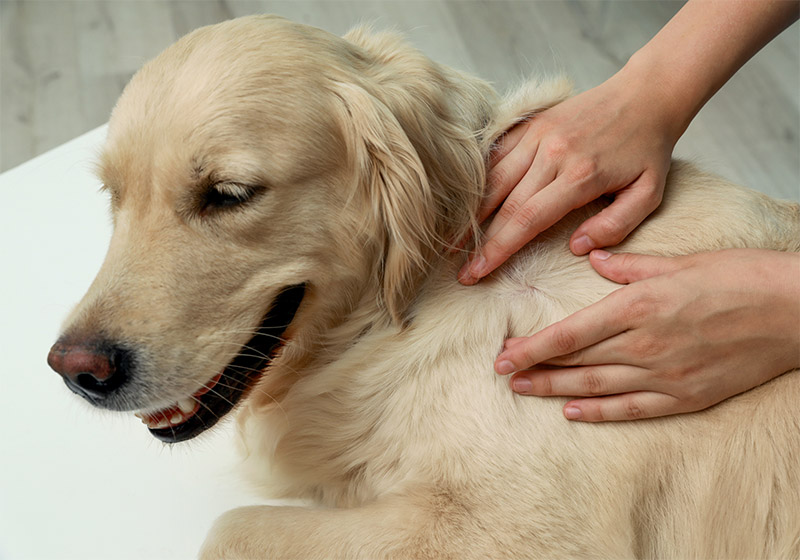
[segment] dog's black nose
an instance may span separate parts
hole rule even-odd
[[[76,393],[93,402],[107,397],[125,382],[127,378],[127,351],[108,343],[71,343],[60,341],[52,346],[48,356],[48,363],[52,369],[61,375],[68,387]]]

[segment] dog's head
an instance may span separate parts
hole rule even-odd
[[[493,92],[481,82],[438,66],[391,34],[373,35],[361,29],[343,39],[277,18],[255,16],[200,29],[179,41],[142,69],[126,88],[113,113],[99,171],[111,199],[114,229],[106,259],[93,284],[68,319],[47,360],[73,390],[95,405],[114,410],[138,410],[154,436],[166,441],[187,440],[214,424],[255,384],[270,361],[313,352],[326,331],[365,304],[374,306],[375,315],[400,324],[407,320],[416,291],[435,255],[472,228],[482,189],[484,157],[477,134],[490,115]]]

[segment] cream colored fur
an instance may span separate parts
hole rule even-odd
[[[464,255],[444,252],[446,245],[477,229],[474,216],[482,194],[485,158],[505,129],[570,95],[566,81],[532,82],[501,100],[485,82],[433,63],[392,34],[356,30],[343,39],[277,18],[254,16],[194,31],[145,67],[130,83],[114,112],[101,171],[114,200],[115,232],[106,262],[91,289],[68,321],[67,329],[113,333],[147,351],[138,373],[140,392],[130,397],[135,406],[156,408],[191,392],[222,368],[249,336],[280,288],[307,281],[309,291],[287,335],[289,339],[239,414],[248,472],[269,496],[312,499],[318,506],[240,508],[222,515],[202,548],[202,559],[267,558],[800,558],[800,378],[795,371],[701,413],[608,425],[571,423],[561,416],[562,398],[517,397],[491,367],[506,337],[529,335],[616,289],[567,249],[568,234],[601,203],[574,212],[476,287],[460,287],[455,276]],[[800,251],[800,209],[674,162],[662,207],[616,250],[672,256],[733,246]],[[267,193],[236,211],[201,217],[192,206],[199,176],[211,169],[233,181],[267,184]]]

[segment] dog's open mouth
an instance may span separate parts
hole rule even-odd
[[[293,319],[305,292],[304,284],[285,288],[277,297],[255,335],[244,345],[236,356],[223,371],[212,378],[197,392],[178,401],[170,406],[155,412],[137,413],[154,437],[165,442],[174,443],[191,439],[211,427],[221,418],[228,413],[256,382],[282,343],[282,335]]]

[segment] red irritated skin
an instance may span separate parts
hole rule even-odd
[[[600,301],[527,338],[508,339],[494,366],[499,375],[514,373],[510,382],[514,391],[529,395],[586,397],[567,402],[563,413],[568,419],[594,422],[652,417],[701,410],[754,387],[800,365],[800,254],[765,250],[741,249],[679,257],[661,257],[593,251],[589,261],[602,276],[626,285]]]

